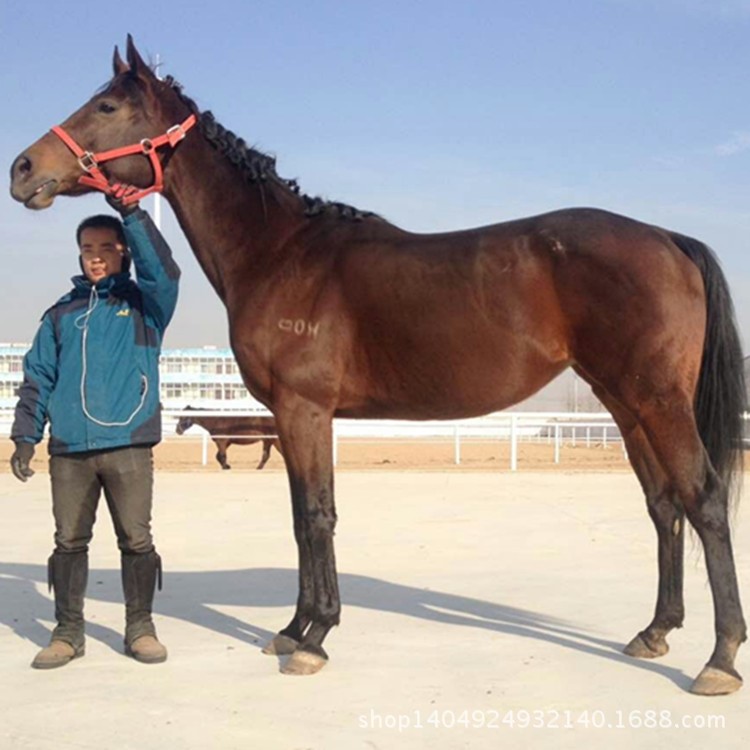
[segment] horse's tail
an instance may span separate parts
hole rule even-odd
[[[700,270],[704,280],[707,316],[703,355],[695,399],[695,411],[698,430],[714,468],[729,491],[729,498],[739,497],[743,465],[743,413],[748,407],[746,387],[743,368],[743,356],[732,302],[727,282],[716,256],[708,246],[694,239],[678,234],[671,234],[671,238],[680,249]]]

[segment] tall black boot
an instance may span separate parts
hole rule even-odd
[[[161,559],[155,551],[140,554],[122,553],[121,560],[122,578],[126,609],[125,650],[127,654],[144,663],[157,663],[165,661],[167,657],[166,648],[158,641],[152,617],[152,608],[157,579],[161,589]]]
[[[50,588],[54,589],[55,603],[55,617],[58,623],[52,634],[50,645],[39,652],[32,663],[32,667],[40,669],[49,669],[63,666],[75,658],[83,656],[85,649],[83,607],[88,575],[88,552],[66,553],[55,551],[48,561],[48,581]]]

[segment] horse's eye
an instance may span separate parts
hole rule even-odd
[[[98,106],[98,111],[103,113],[108,114],[112,113],[116,111],[116,107],[108,102],[100,102]]]

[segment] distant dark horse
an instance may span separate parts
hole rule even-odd
[[[277,437],[277,430],[274,418],[267,416],[206,416],[198,414],[180,417],[176,429],[177,434],[181,435],[195,424],[202,427],[209,432],[218,449],[216,458],[223,469],[227,470],[231,468],[226,459],[226,451],[230,445],[250,445],[262,440],[263,446],[262,458],[256,469],[261,470],[269,460],[271,448],[274,447],[283,455],[280,443]],[[198,412],[201,411],[187,405],[184,410]]]
[[[691,689],[702,694],[728,693],[742,686],[734,665],[737,649],[746,637],[728,525],[730,479],[740,466],[741,411],[745,404],[741,352],[727,284],[711,251],[695,239],[599,210],[570,209],[467,231],[427,235],[410,234],[375,215],[301,195],[295,183],[279,178],[273,158],[252,149],[195,105],[172,79],[158,80],[128,38],[127,63],[115,51],[113,80],[63,123],[20,154],[12,165],[12,195],[31,209],[46,208],[58,194],[78,195],[115,181],[142,188],[161,184],[202,268],[228,309],[231,345],[249,391],[275,414],[288,472],[299,561],[299,595],[293,619],[266,648],[271,653],[292,653],[281,670],[295,675],[315,672],[325,664],[324,637],[339,622],[340,604],[333,541],[335,522],[332,456],[332,418],[460,419],[503,409],[529,396],[569,366],[588,382],[619,424],[658,536],[659,587],[654,618],[625,648],[630,655],[652,659],[667,652],[666,634],[683,623],[683,546],[686,515],[703,544],[715,611],[715,649]]]

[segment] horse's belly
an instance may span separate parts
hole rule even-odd
[[[550,353],[531,349],[511,353],[500,350],[492,351],[486,347],[470,352],[460,359],[443,356],[418,356],[416,352],[392,366],[372,373],[368,389],[364,392],[361,380],[350,388],[343,387],[338,415],[359,418],[444,419],[467,418],[505,409],[531,396],[566,368],[569,361],[564,357],[551,357]]]

